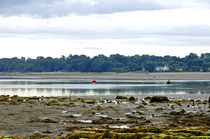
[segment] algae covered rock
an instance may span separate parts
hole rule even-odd
[[[168,102],[169,101],[168,97],[164,96],[153,96],[150,100],[151,104],[153,102]]]
[[[129,99],[127,97],[123,96],[116,96],[116,99]]]
[[[135,101],[136,100],[134,96],[130,96],[128,100],[131,101]]]
[[[50,139],[50,136],[46,135],[42,135],[38,133],[36,133],[28,137],[26,138],[28,139]]]

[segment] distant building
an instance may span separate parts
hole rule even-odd
[[[156,66],[155,69],[157,71],[168,71],[169,69],[169,67],[167,66]]]
[[[182,71],[184,70],[181,68],[176,69],[181,72]]]

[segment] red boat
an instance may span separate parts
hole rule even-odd
[[[92,83],[96,83],[96,79],[92,79]]]

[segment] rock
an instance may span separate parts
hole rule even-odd
[[[90,100],[92,99],[88,100],[83,100],[84,103],[91,104],[95,104],[96,102],[96,100]]]
[[[163,112],[163,108],[156,108],[155,111],[158,112]]]
[[[116,99],[129,99],[127,97],[123,96],[116,96]]]
[[[173,111],[169,113],[171,114],[169,115],[179,115],[180,113],[175,111]]]
[[[136,100],[135,97],[131,96],[130,96],[128,100],[131,101],[135,101]]]
[[[41,119],[32,117],[28,119],[30,120],[27,121],[27,123],[34,123],[41,122]]]
[[[142,104],[144,105],[148,105],[148,103],[146,101],[142,100]]]
[[[36,133],[26,138],[35,139],[50,139],[50,136],[44,135],[38,134],[40,133]]]
[[[9,96],[1,96],[0,98],[0,102],[4,102],[9,100]]]
[[[40,98],[41,97],[34,96],[32,97],[27,98],[30,100],[39,100]]]
[[[99,105],[97,105],[96,108],[98,110],[103,110],[103,108]]]
[[[54,100],[51,101],[45,104],[48,106],[52,106],[57,105],[59,104]]]
[[[146,100],[150,100],[151,98],[152,97],[148,96],[144,98]]]
[[[136,109],[145,108],[145,106],[144,106],[140,104],[140,105],[137,106]]]
[[[170,109],[172,110],[175,110],[175,106],[173,105],[172,104]]]
[[[184,129],[179,129],[181,130],[176,130],[172,132],[183,133],[188,133],[198,136],[204,135],[204,133],[202,131],[198,130]]]
[[[151,121],[147,119],[146,121],[145,119],[145,123],[151,123]]]
[[[153,96],[150,101],[151,102],[168,102],[169,101],[168,97],[164,96]]]
[[[41,132],[45,134],[49,134],[54,133],[48,129],[48,130]]]
[[[59,123],[56,121],[51,119],[51,118],[48,118],[41,120],[41,122],[46,123]]]
[[[180,116],[186,113],[186,112],[183,108],[182,110],[178,112],[176,111],[174,111],[170,112],[170,115]]]
[[[36,118],[31,117],[27,122],[30,123],[36,123],[40,122],[45,123],[58,123],[58,122],[53,120],[50,118],[46,118],[42,119]]]
[[[10,100],[9,103],[11,105],[18,105],[18,102],[15,100]]]
[[[138,111],[135,113],[138,113],[140,115],[144,115],[146,114],[142,111]]]

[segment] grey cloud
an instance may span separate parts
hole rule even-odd
[[[125,29],[121,28],[109,30],[105,29],[96,30],[87,28],[74,30],[75,29],[69,28],[56,28],[52,27],[48,28],[42,27],[31,29],[26,29],[24,30],[20,28],[13,29],[7,28],[0,28],[1,32],[2,33],[6,34],[27,35],[34,35],[49,36],[57,38],[59,37],[63,38],[76,39],[121,39],[142,38],[146,37],[149,38],[155,36],[160,36],[161,38],[168,37],[178,37],[184,41],[185,39],[189,37],[194,38],[198,38],[198,40],[201,38],[209,38],[210,36],[210,26],[208,25],[193,25],[185,26],[187,25],[175,26],[167,27],[167,29],[156,26],[148,29],[142,30],[142,28],[136,28],[136,30]],[[192,42],[197,40],[187,40],[187,44],[188,43]],[[210,44],[205,41],[202,42],[205,44]]]
[[[170,4],[170,2],[164,0],[1,0],[0,3],[0,15],[10,16],[11,15],[27,14],[32,15],[37,15],[41,17],[63,16],[70,14],[80,14],[84,15],[89,14],[105,14],[119,12],[135,11],[140,10],[153,10],[170,9],[179,8],[184,6],[181,1],[173,2],[173,5]],[[192,3],[196,4],[202,3],[208,7],[210,7],[210,3],[209,0],[187,0],[189,1],[185,1],[185,5],[187,2],[189,6],[191,2]],[[94,4],[90,4],[91,1],[92,1],[96,2]]]
[[[64,16],[72,13],[79,14],[93,14],[91,13],[102,14],[120,12],[130,11],[143,10],[157,10],[169,8],[169,7],[159,5],[153,0],[146,0],[148,1],[142,0],[95,0],[95,4],[90,4],[86,1],[87,2],[81,1],[77,2],[70,0],[69,1],[65,0],[1,0],[0,3],[0,14],[3,15],[12,15],[23,14],[38,15],[42,17],[60,16]]]

